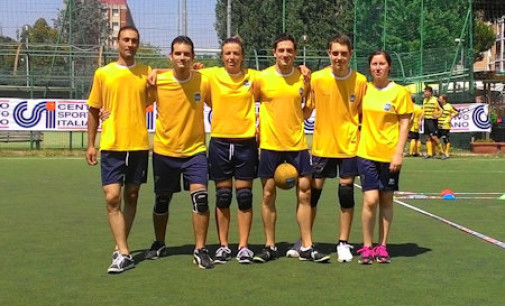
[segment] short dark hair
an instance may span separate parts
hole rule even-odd
[[[234,43],[239,45],[240,46],[242,55],[244,55],[245,51],[243,50],[245,50],[243,41],[240,36],[236,35],[235,36],[227,38],[222,42],[221,47],[221,51],[224,45]]]
[[[368,58],[368,64],[370,65],[372,60],[374,56],[383,55],[385,58],[389,66],[392,67],[392,59],[388,52],[387,52],[383,50],[375,50]]]
[[[132,30],[136,32],[138,36],[139,42],[140,40],[140,35],[138,29],[135,27],[130,25],[126,25],[126,26],[121,27],[119,30],[117,38],[119,41],[122,32],[126,30]]]
[[[297,46],[294,38],[291,34],[285,33],[281,33],[283,34],[280,34],[276,37],[274,42],[273,49],[276,50],[278,43],[282,41],[290,41],[294,44],[294,48],[295,52],[297,50]]]
[[[433,93],[433,88],[430,86],[426,86],[424,89],[424,91],[429,91],[429,92]]]
[[[171,50],[170,54],[173,54],[174,46],[174,45],[178,43],[187,44],[191,46],[191,51],[193,56],[194,54],[194,45],[191,39],[187,36],[182,36],[178,36],[175,38],[174,38],[171,44]]]
[[[328,45],[328,49],[331,49],[333,43],[337,43],[345,45],[347,45],[349,49],[349,51],[352,51],[353,49],[351,40],[349,36],[341,34],[336,34],[330,39]]]

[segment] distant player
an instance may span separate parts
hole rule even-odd
[[[442,94],[439,98],[439,101],[442,107],[443,111],[438,121],[438,135],[439,139],[443,141],[445,145],[444,153],[446,158],[450,157],[451,142],[450,141],[451,120],[455,117],[459,115],[459,111],[454,108],[449,102],[448,104],[448,98],[446,94]]]
[[[409,132],[408,139],[410,142],[409,148],[409,152],[407,156],[411,156],[416,157],[421,156],[421,142],[419,134],[421,121],[423,118],[423,109],[420,105],[416,104],[412,95],[411,97],[414,103],[412,108],[414,108],[411,119],[411,127]]]
[[[426,136],[426,143],[427,153],[426,158],[432,158],[435,154],[435,150],[434,146],[436,146],[439,150],[441,157],[444,157],[442,147],[440,141],[438,137],[438,119],[442,113],[442,109],[436,97],[433,96],[433,90],[431,86],[426,86],[424,92],[423,108],[424,126],[423,124],[424,133]]]
[[[413,111],[413,105],[410,94],[406,88],[395,83],[389,79],[392,61],[390,55],[383,51],[376,51],[369,56],[369,66],[373,81],[368,85],[366,93],[363,99],[363,118],[360,142],[358,148],[358,166],[363,192],[362,227],[363,233],[363,247],[357,252],[361,254],[358,263],[363,264],[370,264],[375,260],[380,263],[387,263],[391,261],[387,248],[387,243],[393,218],[393,197],[394,191],[398,190],[400,172],[403,161],[403,152],[408,134],[411,115]],[[377,218],[379,223],[379,242],[377,246],[373,247],[374,230]]]
[[[367,81],[365,76],[353,70],[348,66],[353,53],[352,44],[348,36],[338,35],[331,38],[328,51],[331,66],[323,69],[312,74],[311,83],[311,109],[315,109],[315,127],[313,136],[312,153],[313,180],[311,189],[312,225],[317,211],[317,206],[326,178],[335,178],[338,173],[339,178],[338,197],[340,205],[340,216],[339,221],[340,231],[336,250],[339,262],[351,262],[353,257],[351,250],[352,246],[348,243],[354,210],[354,179],[358,174],[356,153],[358,145],[360,118],[362,98],[366,91]],[[299,257],[299,245],[296,245],[286,253],[288,257]]]
[[[208,183],[208,163],[206,155],[205,135],[203,113],[203,102],[211,103],[209,79],[199,73],[191,70],[194,58],[194,50],[193,43],[189,37],[183,36],[177,36],[171,43],[170,59],[174,65],[173,69],[158,75],[156,88],[158,117],[156,121],[153,154],[153,167],[156,197],[153,212],[155,240],[145,258],[155,259],[166,254],[165,238],[171,200],[174,193],[181,191],[180,180],[182,175],[185,188],[189,188],[192,205],[192,222],[195,240],[195,248],[193,253],[194,263],[203,269],[213,268],[213,263],[209,252],[205,247],[209,221],[209,211],[207,187]]]
[[[87,102],[89,106],[88,119],[88,147],[86,153],[86,160],[89,165],[97,165],[97,151],[95,147],[95,142],[99,121],[100,108],[108,113],[108,118],[103,121],[100,140],[102,189],[105,195],[108,220],[116,245],[112,255],[113,261],[108,269],[108,273],[120,273],[135,266],[128,247],[127,239],[135,216],[140,185],[147,182],[148,154],[149,145],[146,121],[146,107],[155,100],[148,97],[148,92],[146,88],[146,77],[151,67],[135,62],[135,55],[139,46],[139,34],[136,28],[127,26],[120,29],[118,35],[118,44],[119,56],[117,61],[97,69],[94,76],[92,89]],[[125,204],[123,213],[121,209],[121,200],[123,196]]]
[[[259,126],[260,144],[261,149],[258,175],[262,180],[263,189],[262,210],[262,216],[266,241],[264,249],[254,257],[254,261],[262,263],[278,258],[275,236],[276,210],[275,206],[276,186],[273,178],[275,170],[280,163],[287,162],[296,167],[299,174],[296,190],[298,200],[296,214],[302,241],[299,259],[325,263],[330,257],[315,250],[312,243],[310,192],[312,168],[310,164],[310,157],[304,131],[304,114],[302,110],[304,99],[308,96],[310,89],[310,84],[304,82],[302,74],[293,66],[296,53],[296,46],[294,38],[288,34],[281,34],[276,38],[273,48],[273,53],[276,61],[274,65],[259,73],[257,85],[257,91],[260,102]]]

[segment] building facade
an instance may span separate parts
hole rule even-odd
[[[98,0],[103,4],[102,11],[102,15],[104,19],[108,21],[108,25],[110,29],[110,34],[107,40],[106,45],[114,47],[117,46],[117,36],[120,28],[127,25],[135,26],[134,21],[126,0]]]

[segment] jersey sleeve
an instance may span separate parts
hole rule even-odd
[[[102,93],[100,73],[100,69],[97,69],[94,74],[92,87],[91,90],[90,94],[88,98],[87,104],[91,107],[99,109],[101,108],[103,104],[102,97],[101,93]]]
[[[409,114],[413,113],[413,103],[409,92],[406,88],[402,87],[399,91],[397,99],[397,103],[396,112],[399,115]]]

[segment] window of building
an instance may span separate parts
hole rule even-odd
[[[112,16],[117,17],[119,16],[119,9],[112,9]]]
[[[116,32],[119,31],[119,23],[117,22],[113,22],[112,25],[112,31]]]

